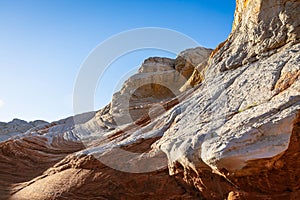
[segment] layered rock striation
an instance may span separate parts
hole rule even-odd
[[[210,50],[202,48],[191,49],[180,53],[176,59],[158,58],[150,58],[144,61],[138,73],[126,81],[121,91],[114,95],[112,103],[99,111],[85,114],[53,123],[46,127],[31,129],[24,133],[0,143],[0,195],[2,199],[167,199],[298,199],[300,195],[299,179],[300,175],[299,147],[300,129],[300,67],[299,18],[300,0],[256,0],[252,1],[238,0],[232,32],[227,40],[214,50],[209,58]]]
[[[175,59],[155,57],[152,57],[145,60],[139,69],[137,74],[130,77],[124,84],[121,90],[114,94],[111,105],[110,113],[119,124],[129,123],[137,120],[148,113],[152,107],[162,106],[163,102],[173,99],[178,96],[184,91],[195,86],[195,82],[200,83],[203,79],[200,75],[203,71],[206,65],[212,50],[200,47],[188,49],[178,54],[178,55]],[[188,81],[192,76],[198,76],[192,80]]]
[[[2,122],[0,122],[0,141],[6,140],[11,137],[16,135],[24,133],[30,129],[36,128],[44,126],[49,125],[49,123],[45,121],[39,120],[34,121],[30,122],[27,122],[23,120],[17,119],[15,119],[10,122],[6,123]]]
[[[236,5],[235,18],[233,24],[232,32],[226,41],[222,43],[220,51],[216,51],[213,59],[212,60],[212,65],[218,64],[218,69],[222,71],[233,69],[261,59],[266,58],[275,53],[281,51],[282,47],[289,45],[291,46],[299,42],[300,36],[300,21],[298,15],[300,11],[299,1],[295,0],[281,0],[277,1],[269,0],[264,1],[262,0],[255,0],[251,1],[247,0],[239,0]]]

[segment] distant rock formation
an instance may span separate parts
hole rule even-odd
[[[27,122],[19,119],[15,119],[10,122],[6,123],[2,122],[0,122],[0,142],[6,140],[11,137],[19,134],[24,133],[30,129],[50,124],[48,122],[40,120],[38,120],[31,122]]]
[[[219,45],[211,54],[209,59],[210,50],[202,48],[191,49],[180,53],[176,59],[158,58],[148,58],[142,65],[138,73],[127,80],[119,93],[114,94],[112,103],[99,111],[61,120],[41,128],[36,128],[0,143],[0,197],[6,199],[139,199],[299,199],[300,155],[300,32],[299,27],[300,0],[238,0],[232,32],[227,40]]]

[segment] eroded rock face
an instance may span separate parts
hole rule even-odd
[[[193,73],[201,74],[203,70],[212,51],[213,50],[199,47],[193,49],[189,49],[182,52],[174,59],[154,57],[146,59],[138,71],[138,73],[129,78],[124,84],[122,89],[113,96],[111,107],[111,113],[119,125],[135,121],[144,115],[148,113],[152,106],[161,106],[162,102],[172,99],[178,96],[180,93],[188,88],[192,88],[195,84],[188,82]],[[198,83],[203,80],[199,76]]]
[[[182,52],[176,59],[152,58],[145,61],[138,73],[127,81],[121,91],[115,95],[111,104],[99,111],[58,121],[47,127],[33,129],[15,138],[0,143],[0,196],[4,199],[85,199],[256,199],[297,199],[300,195],[299,183],[300,171],[299,155],[300,149],[300,52],[298,15],[299,11],[299,1],[256,0],[252,1],[238,0],[233,30],[228,40],[216,49],[208,62],[204,58],[210,53],[200,48]],[[129,115],[136,116],[131,124],[126,118],[128,113],[121,110],[131,108]],[[142,117],[139,113],[147,105],[151,105]],[[146,85],[148,79],[162,84]],[[180,73],[185,81],[176,76],[176,72]],[[185,60],[196,64],[189,65]],[[152,107],[158,102],[158,106]]]
[[[227,40],[214,51],[205,74],[205,83],[194,98],[190,98],[186,104],[181,104],[186,112],[181,115],[189,118],[177,116],[178,123],[168,130],[158,144],[161,149],[168,154],[170,173],[183,178],[187,182],[198,188],[207,199],[223,199],[229,194],[228,199],[296,199],[299,195],[299,188],[297,182],[299,175],[298,162],[291,163],[297,159],[299,150],[298,139],[299,134],[298,125],[300,102],[299,63],[300,59],[299,30],[299,20],[298,15],[300,7],[299,1],[237,1],[237,7],[233,31]],[[219,187],[211,186],[212,182]]]
[[[300,12],[300,1],[296,0],[281,0],[277,1],[271,0],[237,0],[237,4],[233,26],[232,33],[216,54],[212,60],[213,64],[212,65],[219,63],[218,70],[225,71],[225,70],[234,69],[241,66],[258,60],[264,57],[267,57],[282,50],[280,48],[286,45],[292,45],[300,41],[300,20],[298,16]]]
[[[170,162],[169,166],[171,174],[181,177],[197,187],[207,199],[221,199],[226,197],[230,191],[240,191],[240,194],[251,195],[255,199],[295,198],[299,192],[296,182],[300,172],[296,169],[299,163],[292,164],[292,160],[296,160],[298,155],[294,149],[289,158],[286,154],[291,146],[298,146],[294,134],[299,135],[297,122],[300,108],[300,81],[299,77],[291,84],[289,79],[283,80],[287,74],[295,74],[299,71],[300,45],[296,44],[277,54],[273,54],[271,57],[241,67],[230,72],[226,72],[216,76],[213,69],[206,74],[206,85],[198,91],[202,95],[197,95],[181,104],[183,113],[177,116],[177,123],[169,129],[159,141],[157,145],[167,154]],[[289,82],[284,89],[276,90],[276,86],[282,82]],[[219,188],[213,188],[212,183],[219,185]],[[280,182],[280,176],[284,176],[284,181]],[[221,177],[227,179],[225,182]]]
[[[39,127],[44,126],[49,124],[48,122],[40,120],[35,121],[31,122],[27,122],[23,120],[17,119],[15,119],[10,122],[6,123],[0,122],[0,142],[6,140],[11,137],[16,135],[24,133],[30,129]]]

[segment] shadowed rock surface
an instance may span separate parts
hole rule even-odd
[[[46,121],[38,120],[30,122],[27,122],[23,120],[17,119],[15,119],[10,122],[6,123],[2,122],[0,122],[0,141],[3,141],[8,139],[16,135],[24,133],[30,129],[37,128],[41,128],[42,126],[46,126],[50,124]]]
[[[208,60],[210,50],[202,48],[191,49],[180,53],[176,59],[158,58],[150,58],[144,61],[138,73],[125,82],[120,92],[114,95],[112,103],[99,111],[85,114],[59,121],[43,127],[31,129],[24,133],[0,143],[0,198],[6,199],[178,199],[299,199],[300,193],[299,179],[300,175],[300,62],[299,24],[300,1],[292,0],[238,0],[232,32],[227,40],[215,49]]]

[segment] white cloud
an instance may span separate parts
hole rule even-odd
[[[4,106],[4,101],[0,99],[0,108]]]

